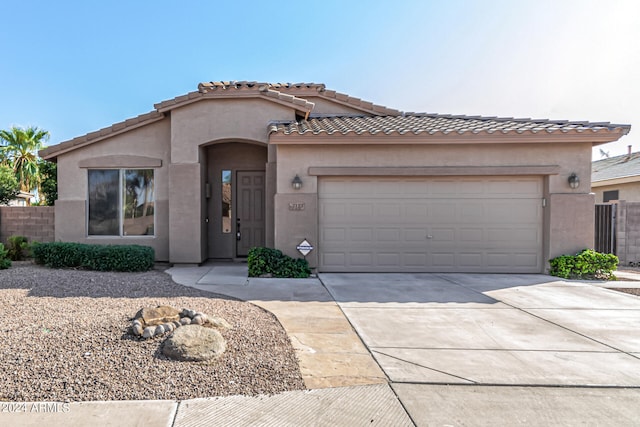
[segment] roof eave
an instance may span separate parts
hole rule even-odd
[[[255,90],[254,91],[238,92],[208,92],[204,93],[198,92],[194,92],[169,100],[163,101],[154,105],[157,111],[163,113],[200,101],[210,99],[245,99],[250,98],[263,99],[293,109],[302,113],[307,118],[315,104],[298,97],[290,96],[283,97],[276,95],[274,96],[272,92]]]
[[[636,175],[630,175],[622,177],[611,178],[600,180],[592,180],[592,187],[601,187],[615,185],[625,184],[629,183],[640,182],[640,174]]]
[[[367,132],[359,134],[352,132],[345,133],[335,132],[331,134],[324,132],[315,134],[310,131],[303,134],[295,133],[285,134],[280,131],[272,132],[270,138],[270,143],[275,144],[361,144],[437,144],[450,143],[458,144],[521,143],[557,143],[561,142],[601,144],[618,140],[622,135],[615,131],[579,132],[575,131],[551,133],[533,132],[523,133],[513,132],[505,133],[499,132],[459,133],[455,132],[447,133],[438,132],[431,134],[427,132],[400,134],[396,132],[386,133],[382,132],[373,134]]]
[[[81,147],[95,143],[153,123],[165,119],[165,114],[153,111],[115,124],[111,126],[84,135],[43,149],[38,152],[39,156],[46,160],[53,160],[59,155],[72,151]]]

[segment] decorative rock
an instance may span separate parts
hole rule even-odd
[[[175,329],[175,325],[172,323],[167,323],[163,325],[162,325],[166,332],[169,332],[174,330]]]
[[[165,342],[162,350],[163,354],[172,359],[183,361],[203,361],[212,359],[220,356],[226,349],[226,342],[222,336],[217,330],[196,325],[186,325],[177,329]]]
[[[180,316],[180,312],[175,308],[168,306],[158,306],[154,308],[150,307],[141,309],[136,315],[135,318],[141,320],[145,326],[152,326],[179,320]]]
[[[160,335],[165,333],[165,331],[164,326],[160,325],[157,325],[154,332],[154,335]]]
[[[204,323],[204,322],[201,316],[197,315],[192,319],[192,324],[201,325]]]
[[[154,327],[146,327],[143,332],[142,336],[145,338],[150,338],[154,335],[155,329]]]
[[[181,325],[189,325],[191,323],[191,319],[188,317],[182,317],[180,320]]]
[[[208,322],[213,326],[219,328],[230,329],[233,327],[226,320],[220,317],[218,317],[208,316]]]
[[[181,325],[180,321],[176,321],[172,322],[172,323],[175,327],[176,328],[181,326],[182,324]]]
[[[141,336],[143,333],[143,328],[141,324],[139,323],[134,323],[132,326],[132,330],[133,334],[137,336]]]

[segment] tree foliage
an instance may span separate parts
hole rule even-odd
[[[14,173],[12,169],[8,166],[0,164],[0,205],[6,205],[9,201],[14,199],[19,192],[19,185]]]
[[[38,166],[38,150],[42,149],[49,136],[49,132],[33,126],[24,128],[13,126],[8,130],[0,130],[0,163],[10,166],[13,170],[20,185],[20,190],[25,192],[40,191],[40,180]]]
[[[57,181],[57,164],[52,162],[40,159],[38,166],[40,178],[40,188],[41,194],[44,198],[44,204],[48,206],[53,206],[58,196]]]

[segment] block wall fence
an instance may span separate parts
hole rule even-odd
[[[54,207],[48,206],[14,207],[12,206],[0,206],[0,242],[6,244],[10,236],[25,236],[29,242],[52,242],[55,238],[55,224]]]

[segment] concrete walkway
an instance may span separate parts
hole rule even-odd
[[[175,282],[207,291],[248,301],[273,313],[281,323],[291,340],[298,358],[302,375],[306,386],[311,389],[369,384],[385,384],[388,380],[327,290],[317,278],[297,279],[248,278],[247,264],[213,263],[205,266],[191,267],[177,267],[166,270]]]

